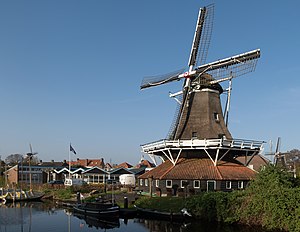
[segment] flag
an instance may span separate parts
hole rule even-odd
[[[74,149],[71,145],[70,143],[70,151],[74,153],[76,156],[76,151]]]

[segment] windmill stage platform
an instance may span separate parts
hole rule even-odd
[[[236,157],[240,156],[251,157],[258,154],[262,149],[265,141],[261,141],[240,139],[230,139],[223,138],[219,139],[206,139],[172,140],[168,140],[164,139],[142,145],[141,144],[142,152],[147,153],[156,164],[155,156],[159,156],[163,160],[168,159],[175,165],[180,157],[182,156],[182,151],[194,151],[200,153],[204,151],[207,156],[208,156],[215,165],[227,155],[232,154]],[[211,151],[215,151],[212,155]]]

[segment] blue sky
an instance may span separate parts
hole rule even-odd
[[[72,0],[29,0],[25,1],[0,1],[0,8],[0,129],[0,153],[2,159],[11,154],[28,152],[30,142],[40,159],[61,161],[67,158],[70,141],[77,152],[79,158],[104,158],[106,162],[119,163],[125,161],[135,164],[141,158],[140,144],[154,141],[165,137],[169,129],[177,103],[168,97],[168,91],[175,92],[181,88],[181,83],[172,83],[167,85],[140,91],[139,86],[144,76],[164,74],[187,66],[196,21],[199,7],[215,2],[215,12],[213,33],[207,61],[209,62],[258,48],[261,48],[261,56],[255,72],[235,79],[233,83],[233,92],[229,128],[234,138],[243,138],[270,141],[282,137],[282,151],[300,147],[298,134],[300,130],[298,119],[300,112],[300,81],[299,74],[300,34],[297,28],[300,21],[299,7],[300,3],[296,1],[287,1],[283,4],[279,1],[242,1],[232,0],[198,1],[158,0],[146,1],[130,0],[126,1]],[[269,150],[267,143],[264,149]]]

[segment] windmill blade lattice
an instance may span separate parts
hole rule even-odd
[[[214,12],[214,5],[212,4],[210,5],[209,5],[204,8],[205,10],[204,18],[201,35],[199,43],[199,47],[197,50],[197,54],[196,65],[198,66],[203,64],[207,61],[206,60],[208,53],[208,51],[210,44],[213,26]]]
[[[163,75],[146,77],[143,79],[141,84],[140,89],[143,89],[160,85],[168,83],[173,81],[180,80],[178,77],[179,75],[183,73],[184,69],[183,67],[182,69],[169,73]]]
[[[176,108],[173,120],[172,121],[170,128],[166,137],[168,139],[172,139],[175,133],[177,125],[178,125],[180,118],[180,116],[181,104],[177,104],[176,107]],[[178,96],[178,100],[181,102],[183,102],[183,94],[181,94]]]
[[[210,63],[200,66],[196,69],[196,73],[197,73],[201,74],[206,73],[210,74],[213,78],[213,80],[209,82],[211,83],[209,84],[214,84],[234,78],[245,74],[254,71],[256,67],[257,61],[257,60],[260,56],[260,50],[258,49],[245,53],[241,54],[231,57],[214,62]]]

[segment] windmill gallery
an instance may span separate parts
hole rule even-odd
[[[141,89],[145,89],[176,81],[183,80],[183,86],[181,91],[169,95],[177,101],[178,107],[170,130],[166,139],[145,144],[141,146],[143,152],[149,155],[155,164],[158,158],[163,162],[155,168],[140,176],[138,186],[141,190],[152,193],[154,188],[159,195],[175,195],[182,192],[193,194],[203,191],[213,191],[217,190],[226,191],[245,188],[249,181],[254,178],[257,169],[266,164],[266,160],[260,155],[264,141],[245,140],[233,138],[227,127],[231,93],[231,83],[234,78],[254,71],[257,61],[260,56],[260,50],[258,49],[209,63],[205,63],[212,31],[214,6],[210,5],[200,9],[188,64],[188,71],[181,70],[165,75],[154,77],[144,78],[141,85]],[[227,93],[227,103],[223,112],[220,99],[222,93]],[[220,83],[229,83],[229,87],[224,90]]]

